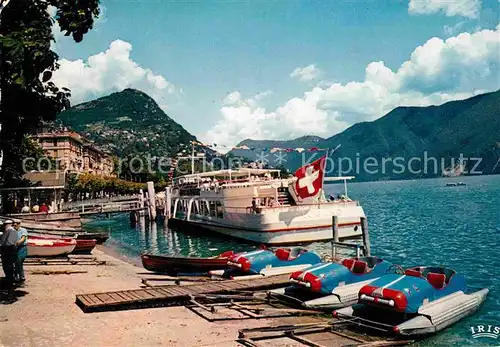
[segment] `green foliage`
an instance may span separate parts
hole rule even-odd
[[[69,127],[89,138],[98,146],[121,158],[115,162],[115,172],[119,177],[130,181],[141,182],[153,181],[159,189],[167,185],[170,165],[169,159],[191,155],[191,142],[197,139],[162,111],[154,100],[144,93],[133,89],[127,89],[89,102],[77,105],[62,112],[58,117],[57,121],[60,125]],[[179,160],[177,175],[191,173],[191,160]],[[209,162],[215,152],[204,147],[196,145],[195,152],[204,152]],[[195,172],[200,172],[204,170],[202,160],[195,159]]]
[[[0,180],[5,184],[20,178],[23,173],[18,171],[22,155],[22,142],[26,134],[34,133],[42,121],[54,120],[58,113],[69,106],[70,91],[64,87],[60,89],[51,80],[53,71],[57,70],[58,55],[49,48],[54,39],[51,31],[53,22],[47,10],[49,5],[57,7],[57,21],[66,35],[72,35],[76,42],[80,42],[86,32],[92,28],[93,20],[99,13],[98,0],[79,1],[65,0],[13,0],[2,10],[0,26],[0,87],[2,94],[0,105],[2,128],[0,134],[0,149],[3,153],[3,162]]]
[[[58,116],[58,120],[62,125],[67,126],[88,137],[98,145],[122,158],[133,156],[168,157],[174,156],[183,149],[188,147],[190,141],[197,139],[164,113],[154,100],[144,93],[133,89],[126,89],[92,101],[77,105],[63,112]]]
[[[18,173],[22,173],[40,169],[45,170],[49,170],[55,167],[56,164],[54,160],[46,157],[44,151],[38,144],[38,143],[27,137],[24,137],[17,151],[20,160],[16,160],[13,164],[5,167],[4,172],[12,177],[8,182],[10,187],[30,186],[30,182],[22,178],[22,176]]]
[[[140,189],[145,189],[146,187],[144,183],[132,182],[114,177],[105,177],[87,173],[79,175],[75,174],[68,175],[67,180],[67,192],[76,198],[79,194],[88,193],[94,194],[100,192],[107,192],[115,194],[131,194],[138,193]]]

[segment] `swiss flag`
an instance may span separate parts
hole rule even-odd
[[[323,186],[324,171],[325,167],[326,155],[311,163],[298,169],[293,175],[298,178],[295,183],[295,192],[299,198],[303,199],[317,195]]]

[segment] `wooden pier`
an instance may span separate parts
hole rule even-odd
[[[201,294],[226,293],[248,290],[264,290],[277,288],[287,284],[289,279],[289,274],[283,275],[264,277],[250,281],[241,280],[214,281],[214,283],[210,283],[186,285],[175,285],[159,286],[141,289],[97,293],[85,294],[76,295],[76,303],[85,313],[155,307],[169,306],[190,301],[192,297]]]

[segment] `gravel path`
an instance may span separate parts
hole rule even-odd
[[[100,260],[106,260],[108,265],[98,266],[26,266],[27,280],[25,287],[19,289],[17,301],[11,305],[0,304],[0,347],[13,347],[34,346],[38,347],[79,346],[213,346],[224,347],[241,346],[235,342],[238,329],[270,325],[270,320],[238,320],[210,323],[183,307],[159,308],[85,314],[75,304],[75,294],[140,288],[140,278],[146,276],[144,269],[131,264],[96,249],[93,253]],[[46,275],[30,274],[30,270],[43,270],[66,270],[71,269],[88,271],[87,273]],[[289,321],[281,319],[278,324],[289,324]]]

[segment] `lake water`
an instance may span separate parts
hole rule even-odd
[[[423,180],[353,183],[348,186],[350,197],[361,202],[368,219],[373,254],[405,267],[421,265],[444,265],[452,268],[466,276],[470,285],[490,288],[490,294],[478,314],[463,320],[440,334],[420,342],[418,346],[498,346],[500,342],[491,338],[471,339],[470,326],[482,324],[500,326],[500,176],[485,176],[463,177],[457,179],[433,179]],[[114,219],[94,221],[85,225],[89,230],[107,230],[111,236],[107,244],[127,257],[138,257],[142,251],[160,254],[210,256],[231,249],[236,251],[247,250],[256,246],[210,234],[210,236],[190,235],[164,228],[161,223],[152,227],[144,226],[134,229],[130,228],[128,216],[122,216]],[[330,253],[329,243],[315,243],[307,247],[320,253]],[[468,186],[446,187],[446,183],[461,180]],[[327,194],[342,188],[338,185],[327,185]]]

